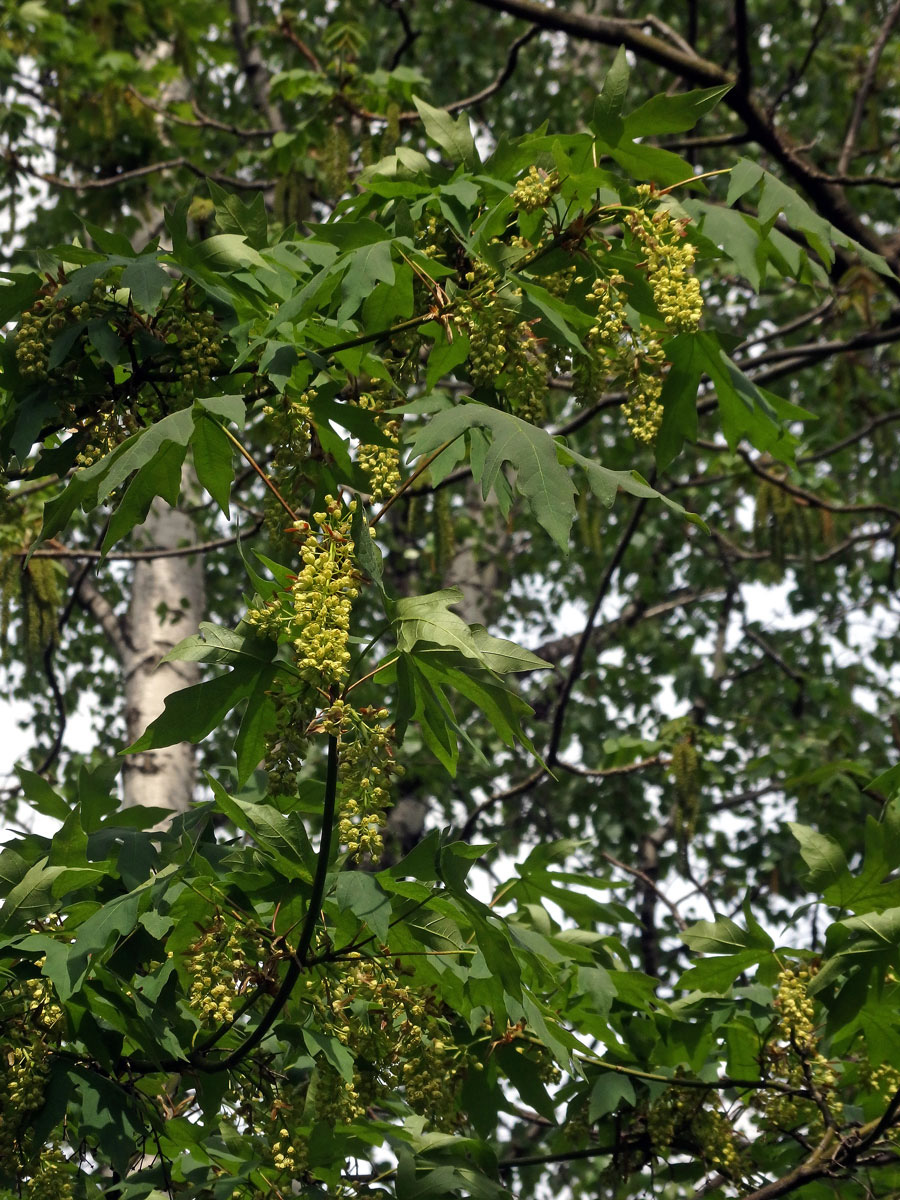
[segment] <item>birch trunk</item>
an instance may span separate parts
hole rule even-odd
[[[160,663],[160,659],[184,637],[195,632],[204,614],[205,598],[202,555],[140,560],[136,563],[126,628],[127,644],[123,661],[128,739],[131,743],[163,710],[166,695],[200,681],[199,664],[186,662]],[[124,804],[166,808],[176,812],[187,810],[193,797],[196,772],[194,746],[182,743],[125,758],[124,777]],[[143,526],[143,548],[168,549],[196,543],[196,530],[190,517],[156,499]]]

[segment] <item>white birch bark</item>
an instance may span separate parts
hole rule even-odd
[[[205,598],[202,555],[140,560],[136,562],[126,628],[127,642],[123,663],[128,740],[133,742],[163,710],[166,695],[200,681],[199,664],[184,662],[160,663],[160,659],[182,639],[195,631],[204,614]],[[167,808],[175,812],[187,810],[193,796],[196,772],[194,746],[181,743],[125,758],[124,777],[124,804]],[[143,526],[142,548],[173,548],[195,543],[198,537],[191,518],[157,498]]]

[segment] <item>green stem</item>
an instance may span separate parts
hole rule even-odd
[[[323,357],[383,339],[395,333],[420,326],[436,319],[433,313],[429,312],[405,320],[385,329],[361,335],[343,342],[322,348],[316,352],[323,356]]]

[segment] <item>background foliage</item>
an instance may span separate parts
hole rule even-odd
[[[0,435],[7,480],[0,537],[8,693],[30,704],[35,747],[5,795],[12,831],[0,856],[1,1173],[7,1194],[29,1197],[475,1196],[895,1196],[900,1088],[898,1015],[897,508],[897,3],[795,4],[789,30],[776,4],[568,6],[509,0],[288,7],[192,0],[177,6],[29,0],[0,15],[4,210],[11,235],[0,300]],[[96,727],[91,750],[68,744],[67,716],[89,707]],[[26,805],[60,826],[53,836],[18,828]],[[160,713],[151,680],[172,693]]]

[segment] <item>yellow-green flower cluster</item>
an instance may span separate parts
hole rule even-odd
[[[63,1011],[57,1002],[51,983],[46,978],[38,976],[10,983],[0,994],[0,1032],[3,1042],[3,1051],[0,1055],[0,1174],[22,1180],[23,1176],[30,1176],[33,1183],[41,1168],[28,1149],[28,1137],[35,1114],[45,1103],[45,1090],[50,1068],[52,1048],[60,1043],[63,1032]],[[39,968],[44,962],[42,957],[33,964]],[[63,1188],[59,1193],[42,1193],[67,1196]],[[47,1163],[56,1161],[50,1153]],[[28,1190],[27,1195],[38,1194]]]
[[[773,1004],[779,1013],[778,1024],[782,1039],[796,1051],[806,1055],[815,1049],[816,1042],[814,1019],[815,1012],[814,1003],[807,990],[812,975],[807,968],[796,969],[788,964],[779,972],[778,979],[779,988]]]
[[[271,422],[271,441],[275,449],[271,464],[271,472],[277,481],[280,493],[291,504],[298,504],[308,481],[305,471],[309,456],[312,431],[312,414],[311,405],[317,395],[313,388],[296,394],[289,385],[285,391],[269,400],[263,407],[264,414]],[[285,543],[284,510],[274,499],[271,494],[267,492],[266,511],[267,530],[275,545],[281,547]]]
[[[767,1126],[781,1129],[822,1123],[821,1105],[826,1104],[832,1116],[838,1120],[842,1114],[842,1105],[833,1095],[837,1082],[837,1076],[830,1063],[818,1050],[814,1003],[808,992],[809,983],[816,973],[815,968],[786,964],[778,974],[778,989],[774,1002],[778,1018],[779,1039],[766,1046],[766,1056],[771,1076],[786,1084],[799,1094],[794,1095],[771,1091],[760,1093],[755,1100]]]
[[[357,961],[338,979],[327,979],[324,998],[320,981],[308,979],[307,990],[334,1034],[353,1054],[357,1064],[352,1083],[327,1076],[321,1099],[333,1104],[326,1114],[332,1119],[357,1119],[377,1099],[401,1092],[410,1107],[440,1127],[451,1127],[456,1117],[458,1092],[471,1061],[453,1040],[433,993],[402,985],[394,967],[384,961]],[[323,1119],[318,1089],[315,1096],[317,1119]]]
[[[27,1022],[42,1034],[59,1032],[64,1015],[63,1010],[57,1002],[52,986],[44,976],[23,980],[19,986],[25,1005]],[[43,957],[36,961],[35,966],[42,967],[45,961]]]
[[[235,1012],[235,1002],[244,987],[250,974],[258,968],[257,960],[248,960],[247,949],[255,936],[252,928],[228,928],[222,916],[218,916],[191,949],[190,956],[191,985],[188,997],[189,1006],[204,1019],[219,1023],[231,1021]]]
[[[45,378],[49,370],[49,352],[54,339],[66,326],[71,318],[82,320],[89,310],[88,304],[77,306],[77,314],[65,297],[55,298],[56,285],[51,285],[43,296],[34,302],[32,309],[23,314],[16,336],[16,357],[19,370],[23,378],[36,381]]]
[[[506,343],[507,316],[494,293],[489,293],[478,301],[462,301],[453,316],[454,323],[469,338],[470,350],[467,365],[473,382],[478,386],[492,385],[505,368],[508,353]],[[470,272],[473,281],[476,273]]]
[[[42,1148],[40,1158],[23,1194],[30,1200],[74,1200],[74,1160],[66,1160],[61,1147],[54,1145]]]
[[[600,350],[604,350],[610,359],[615,357],[623,333],[627,325],[624,299],[619,289],[625,281],[621,273],[615,272],[607,278],[598,277],[591,289],[587,294],[586,299],[596,306],[596,317],[589,333],[588,341],[591,346]]]
[[[886,1099],[896,1094],[900,1089],[900,1070],[887,1063],[881,1063],[866,1073],[865,1080],[866,1084],[877,1091]]]
[[[513,339],[514,351],[506,371],[505,395],[510,407],[521,419],[540,425],[546,414],[545,406],[548,366],[543,346],[528,322],[520,322],[516,325]]]
[[[352,857],[379,860],[383,851],[383,829],[385,822],[385,808],[389,800],[391,777],[402,773],[402,769],[393,759],[393,727],[381,724],[389,715],[386,709],[365,708],[357,711],[345,702],[338,702],[341,706],[341,750],[338,781],[339,839]]]
[[[469,338],[470,348],[468,367],[474,385],[494,387],[503,396],[511,410],[524,419],[538,421],[542,420],[547,389],[548,361],[543,344],[535,335],[530,323],[519,321],[517,315],[505,307],[494,292],[489,291],[484,298],[460,304],[454,319],[460,329]]]
[[[24,1039],[11,1041],[6,1036],[4,1050],[0,1058],[0,1171],[7,1176],[18,1176],[22,1165],[21,1142],[28,1131],[34,1114],[44,1105],[46,1080],[49,1073],[46,1049],[41,1042]]]
[[[652,445],[655,441],[663,419],[664,409],[660,401],[665,375],[664,352],[658,340],[648,337],[634,347],[628,398],[622,410],[632,434],[636,440]]]
[[[693,272],[696,254],[695,247],[685,239],[687,220],[674,218],[667,209],[659,209],[652,217],[643,212],[633,214],[629,225],[646,250],[646,267],[656,306],[666,325],[677,331],[695,331],[699,326],[703,305],[699,282]]]
[[[511,194],[515,208],[528,213],[547,207],[552,197],[559,188],[560,182],[556,171],[545,172],[532,165],[525,177],[516,183]]]
[[[19,647],[26,659],[35,660],[57,640],[61,602],[59,565],[49,558],[32,557],[23,569],[22,551],[28,547],[23,544],[11,553],[0,555],[0,644],[5,654],[9,645],[9,628],[11,615],[15,611],[19,619],[18,628]]]
[[[352,602],[358,595],[358,573],[354,565],[354,544],[349,530],[357,501],[352,501],[344,508],[339,500],[327,495],[325,511],[313,515],[320,531],[315,532],[307,521],[297,521],[291,530],[304,538],[300,552],[302,568],[294,578],[285,601],[283,594],[275,595],[263,610],[249,610],[247,621],[278,638],[287,633],[295,652],[296,664],[303,679],[322,689],[343,682],[351,655],[347,649]]]
[[[589,353],[587,361],[577,361],[575,368],[576,391],[584,399],[589,399],[593,391],[611,379],[621,379],[628,392],[622,411],[635,439],[650,445],[655,441],[663,418],[663,407],[660,401],[666,371],[664,351],[659,341],[648,327],[642,325],[637,331],[628,322],[624,295],[621,288],[625,281],[623,274],[615,272],[607,277],[598,277],[585,298],[596,306],[596,314],[586,342]]]
[[[731,1121],[718,1105],[716,1098],[709,1093],[673,1087],[651,1106],[647,1115],[647,1133],[656,1153],[662,1153],[678,1142],[692,1142],[708,1168],[716,1170],[732,1180],[738,1180],[742,1174],[742,1164]]]
[[[399,440],[400,423],[383,415],[382,407],[375,395],[366,391],[360,395],[357,402],[360,408],[372,412],[379,430],[390,440],[391,445],[361,444],[357,452],[357,462],[369,479],[372,499],[376,502],[386,499],[397,491],[401,482]]]
[[[206,311],[191,311],[185,310],[170,321],[163,330],[167,341],[176,351],[182,384],[187,394],[192,394],[206,386],[210,382],[212,370],[219,364],[221,344],[214,316]]]
[[[296,1178],[304,1172],[308,1163],[308,1143],[291,1130],[303,1122],[303,1109],[305,1096],[294,1095],[294,1089],[285,1089],[276,1105],[273,1115],[275,1126],[271,1143],[272,1164],[277,1172]]]
[[[307,726],[315,711],[316,706],[314,694],[310,695],[310,686],[304,683],[299,688],[291,687],[287,681],[279,680],[269,693],[275,709],[274,725],[266,735],[265,763],[268,775],[268,790],[271,795],[288,795],[292,794],[297,777],[307,756],[309,740]]]

